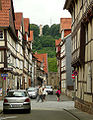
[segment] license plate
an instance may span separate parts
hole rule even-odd
[[[11,107],[16,108],[18,108],[22,106],[22,105],[17,104],[19,105],[15,104],[11,104]]]

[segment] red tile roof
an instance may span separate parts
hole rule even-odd
[[[33,41],[33,31],[30,31],[30,38],[29,36],[28,41]]]
[[[1,11],[0,9],[0,26],[3,27],[9,27],[9,11],[5,11],[3,10]]]
[[[1,0],[1,4],[0,17],[0,26],[3,27],[9,27],[9,10],[11,7],[11,0]]]
[[[47,73],[48,73],[48,69],[47,58],[47,53],[43,54],[35,54],[35,56],[39,61],[44,62],[44,72]]]
[[[24,24],[25,32],[27,32],[28,34],[29,26],[29,18],[24,18]]]
[[[2,11],[3,10],[9,10],[11,5],[11,0],[1,0]]]
[[[61,40],[61,38],[58,39],[60,40],[55,40],[55,45],[56,47],[60,44]]]
[[[60,31],[67,29],[71,29],[72,19],[73,18],[61,18],[60,21]]]
[[[21,26],[22,19],[23,13],[15,13],[15,26],[16,30],[20,30]]]

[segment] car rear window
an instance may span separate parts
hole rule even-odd
[[[7,96],[10,97],[26,97],[27,95],[27,93],[23,91],[11,91],[7,93]]]
[[[49,86],[46,86],[47,89],[51,89],[53,87]]]
[[[30,88],[26,91],[30,92],[37,91],[37,89],[35,88]]]

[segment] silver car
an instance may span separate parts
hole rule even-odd
[[[52,86],[47,86],[46,85],[45,90],[48,94],[52,94],[53,96],[53,90]]]
[[[3,105],[3,112],[5,113],[11,110],[26,110],[29,114],[31,110],[31,108],[30,99],[26,91],[27,90],[9,90],[9,92],[8,92],[6,97],[4,98]]]
[[[30,87],[32,88],[28,88],[27,93],[28,91],[29,97],[34,99],[37,98],[38,91],[37,90],[35,87]]]

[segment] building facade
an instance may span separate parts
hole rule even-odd
[[[93,107],[92,109],[93,103],[93,53],[92,55],[93,47],[93,0],[75,0],[77,1],[71,0],[66,0],[65,4],[64,9],[66,9],[71,13],[72,17],[72,65],[74,68],[74,70],[78,72],[78,74],[75,78],[75,93],[76,91],[75,100],[75,107],[76,107],[84,111],[86,111],[93,114]]]
[[[61,38],[57,40],[55,40],[56,55],[57,63],[58,75],[58,79],[59,83],[57,87],[59,87],[61,90],[61,64],[60,53],[61,47],[60,46]]]
[[[5,94],[6,96],[7,88],[9,87],[12,89],[24,89],[29,87],[30,85],[31,87],[31,80],[32,72],[31,74],[32,64],[32,48],[33,34],[32,30],[30,33],[29,26],[29,19],[26,19],[27,21],[25,25],[25,21],[23,18],[23,14],[21,13],[15,13],[14,15],[13,1],[11,0],[1,0],[0,18],[0,98],[2,98]]]
[[[60,21],[60,29],[61,35],[60,50],[61,48],[60,52],[61,68],[61,74],[60,72],[61,76],[61,86],[62,92],[70,96],[72,96],[72,92],[74,87],[73,88],[72,74],[71,59],[71,27],[72,19],[70,18],[61,18]]]
[[[16,57],[17,59],[16,49],[17,37],[15,31],[15,27],[14,23],[15,17],[14,13],[13,2],[10,0],[8,2],[8,4],[6,0],[5,1],[1,0],[0,18],[0,87],[1,93],[0,95],[1,97],[5,95],[6,94],[6,90],[9,84],[10,84],[12,88],[15,88],[15,83],[16,67]],[[5,73],[5,78],[4,76]],[[7,73],[7,77],[6,75]],[[7,7],[4,7],[5,6]]]
[[[36,77],[36,83],[40,84],[44,86],[47,85],[48,77],[48,68],[47,57],[47,53],[41,54],[37,54],[37,51],[34,55],[34,56],[36,59],[36,64],[37,62],[36,69],[36,73],[35,71],[36,75],[35,74]]]

